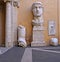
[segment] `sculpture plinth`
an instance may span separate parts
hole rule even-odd
[[[34,20],[32,20],[33,30],[33,41],[31,42],[31,46],[45,46],[44,33],[44,21],[42,13],[43,15],[43,7],[41,2],[35,2],[34,4],[33,2],[32,9],[34,17]]]

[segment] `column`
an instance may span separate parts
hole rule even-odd
[[[11,46],[12,42],[11,44],[12,40],[11,35],[11,1],[9,1],[7,0],[6,3],[6,19],[5,32],[5,46],[7,47],[11,47],[12,45]]]
[[[17,21],[18,15],[17,11],[18,9],[17,8],[19,7],[18,0],[13,0],[12,3],[12,37],[13,45],[17,45]]]
[[[6,35],[5,33],[5,46],[8,47],[12,47],[16,44],[17,40],[17,16],[18,18],[17,13],[17,9],[19,6],[18,2],[19,3],[18,1],[20,0],[4,0],[5,3],[6,1],[6,24],[5,29],[6,27],[5,31]]]

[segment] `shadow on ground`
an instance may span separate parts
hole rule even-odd
[[[18,47],[14,47],[10,49],[5,53],[1,55],[0,56],[0,62],[21,62],[21,59],[24,53],[25,49],[26,48]]]

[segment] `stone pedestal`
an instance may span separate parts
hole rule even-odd
[[[34,30],[33,33],[33,40],[31,44],[31,46],[45,46],[46,45],[44,39],[44,32],[39,30]]]

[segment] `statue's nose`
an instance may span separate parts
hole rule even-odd
[[[39,10],[39,8],[36,9]]]
[[[37,9],[37,14],[39,11],[39,9]]]

